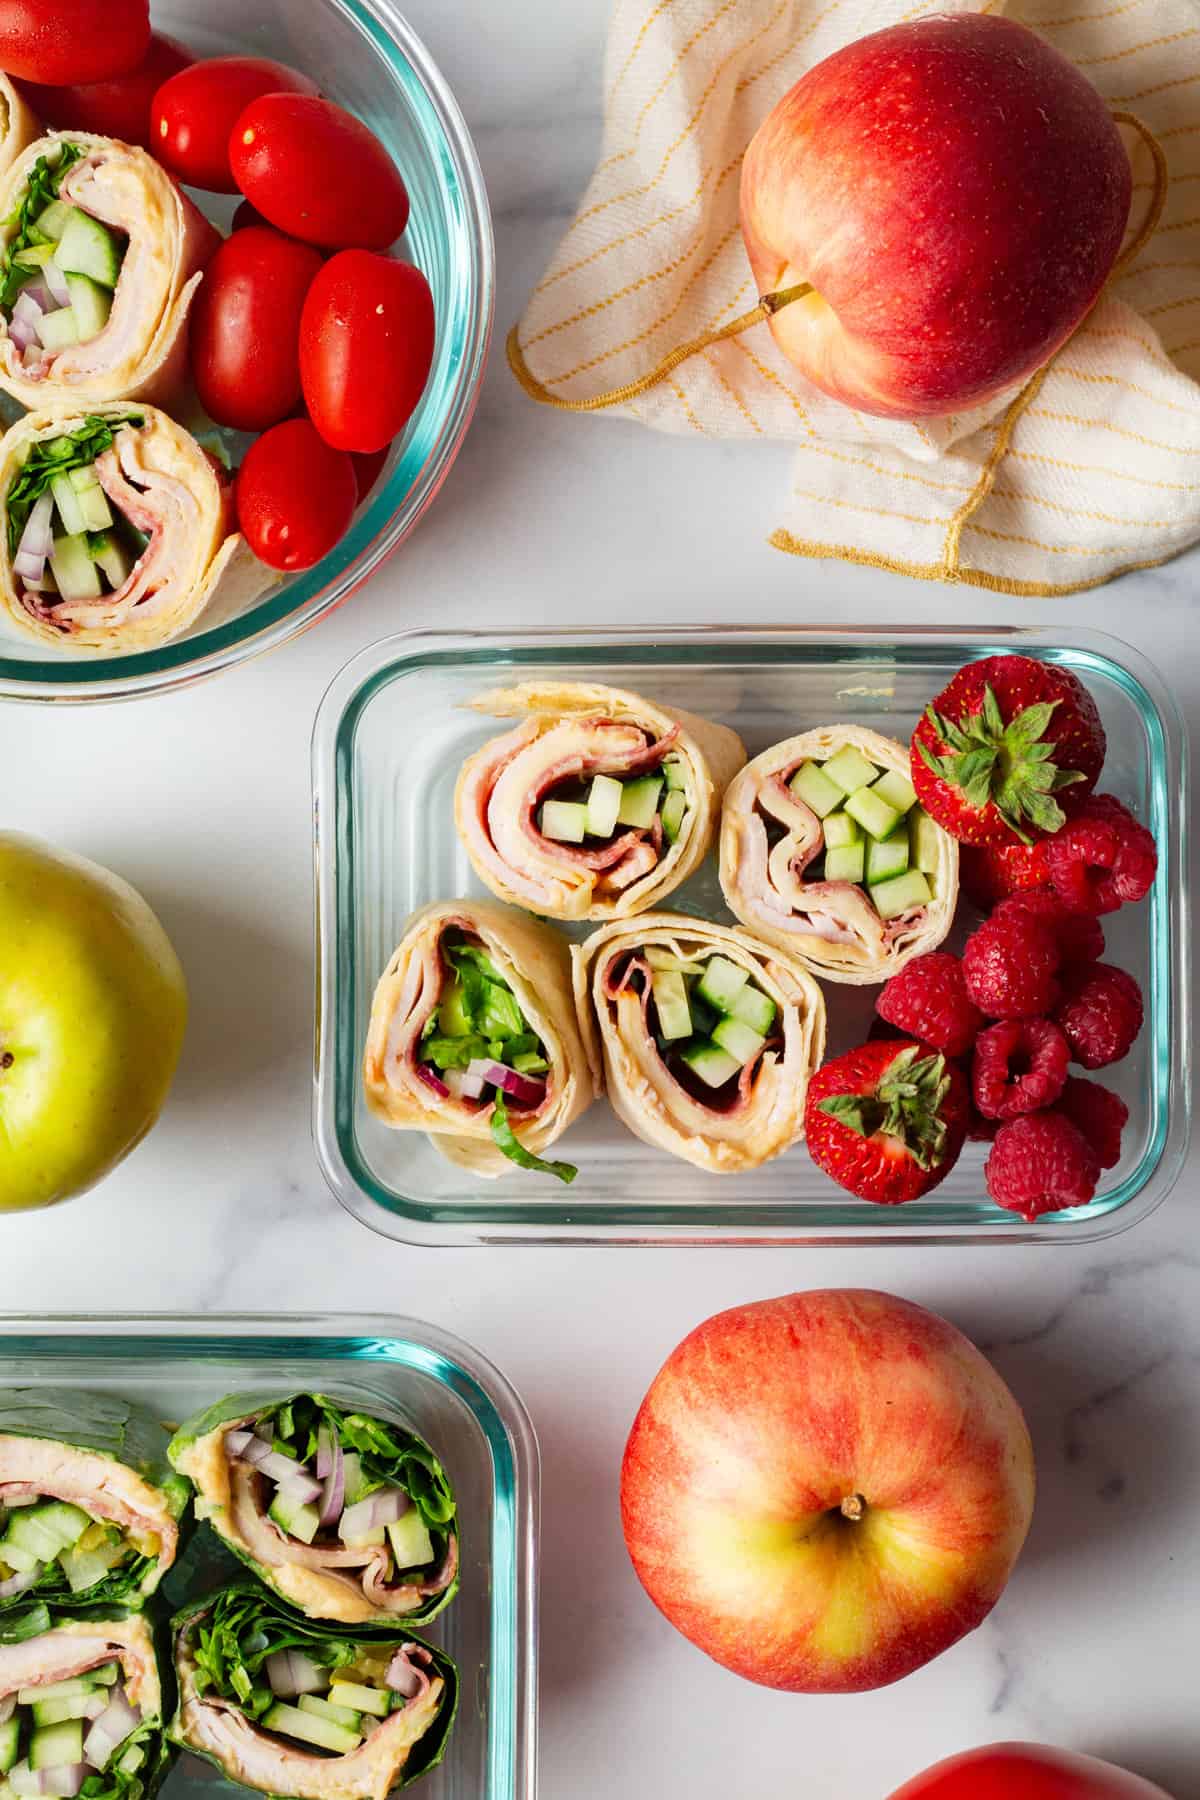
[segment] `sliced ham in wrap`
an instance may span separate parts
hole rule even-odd
[[[299,1619],[272,1595],[249,1583],[235,1584],[186,1608],[173,1621],[178,1707],[170,1728],[171,1740],[211,1761],[231,1780],[269,1794],[305,1800],[381,1800],[424,1774],[442,1759],[456,1710],[458,1681],[454,1663],[444,1651],[405,1635],[354,1631]]]
[[[149,1800],[169,1766],[170,1752],[165,1740],[161,1683],[150,1627],[142,1616],[96,1620],[60,1616],[42,1632],[12,1641],[0,1636],[0,1771],[0,1785],[8,1795],[85,1796],[85,1800]]]
[[[542,1155],[589,1106],[595,1093],[573,1006],[568,945],[553,929],[492,901],[466,900],[431,904],[413,916],[375,991],[364,1061],[367,1106],[390,1127],[426,1130],[437,1150],[485,1178],[512,1172],[514,1164],[566,1176],[569,1165],[542,1163]]]
[[[909,748],[875,732],[845,725],[810,730],[771,747],[750,761],[728,786],[721,814],[720,883],[731,912],[755,935],[788,952],[824,979],[850,984],[882,983],[915,956],[934,949],[948,934],[954,917],[958,883],[958,843],[910,802],[910,813],[894,813],[897,835],[903,838],[905,865],[918,892],[912,904],[881,912],[869,884],[874,849],[870,834],[842,814],[851,797],[834,786],[822,806],[837,798],[833,813],[820,813],[804,798],[806,769],[821,771],[837,755],[854,750],[873,779],[894,776],[911,795]],[[832,845],[826,845],[826,820],[837,814],[863,850],[863,875],[859,880],[828,879],[824,865]]]
[[[825,1010],[821,989],[795,957],[755,940],[748,932],[665,912],[604,925],[573,951],[576,1006],[597,1083],[603,1083],[615,1112],[639,1138],[718,1175],[756,1168],[803,1138],[806,1087],[825,1050]]]
[[[188,432],[155,407],[122,403],[77,413],[31,412],[0,439],[0,503],[5,538],[0,553],[0,599],[7,622],[24,635],[69,654],[115,655],[150,649],[179,636],[207,609],[229,612],[245,606],[276,579],[251,553],[234,524],[231,483]]]
[[[521,721],[470,756],[459,775],[455,805],[457,829],[479,878],[499,897],[551,918],[577,920],[629,916],[660,902],[697,869],[712,842],[722,791],[745,759],[744,745],[730,729],[600,683],[532,682],[480,696],[470,704],[481,712]]]
[[[446,1474],[430,1447],[408,1428],[362,1413],[326,1395],[306,1393],[260,1400],[245,1395],[228,1397],[181,1427],[170,1447],[171,1460],[196,1490],[196,1517],[207,1520],[224,1542],[285,1600],[310,1616],[350,1624],[428,1621],[452,1600],[458,1586],[459,1549],[454,1497]]]
[[[148,1412],[120,1398],[65,1388],[0,1389],[0,1614],[32,1604],[139,1607],[175,1561],[189,1490],[167,1461],[168,1434]]]
[[[0,386],[28,408],[92,405],[122,398],[170,403],[187,385],[187,315],[204,268],[220,243],[220,235],[146,151],[96,134],[72,131],[38,138],[12,163],[0,184]]]

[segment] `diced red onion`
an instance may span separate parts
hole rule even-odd
[[[481,1074],[471,1074],[469,1067],[463,1076],[461,1089],[462,1097],[469,1099],[480,1099],[483,1094],[485,1084]]]
[[[318,1428],[315,1467],[317,1477],[324,1481],[331,1472],[333,1465],[333,1450],[334,1436],[328,1425],[323,1424]]]
[[[250,1429],[236,1429],[228,1431],[225,1435],[224,1444],[227,1454],[238,1458],[243,1457],[254,1435]]]
[[[294,1649],[274,1653],[266,1659],[265,1666],[268,1683],[273,1693],[282,1698],[293,1698],[304,1694],[322,1691],[328,1685],[326,1672],[305,1653]]]
[[[545,1094],[545,1082],[524,1075],[495,1060],[475,1059],[469,1066],[468,1073],[475,1073],[481,1076],[484,1082],[500,1088],[523,1105],[531,1106],[539,1103]]]
[[[306,1470],[301,1469],[297,1474],[288,1477],[278,1483],[279,1492],[288,1500],[303,1505],[309,1504],[323,1497],[323,1483],[308,1474]]]
[[[35,325],[40,320],[52,298],[41,283],[29,285],[20,291],[12,308],[12,320]]]
[[[261,1473],[280,1483],[307,1473],[302,1464],[290,1457],[272,1449],[258,1460],[257,1465]]]
[[[45,1795],[73,1796],[79,1793],[85,1780],[93,1771],[84,1763],[33,1771],[23,1762],[14,1766],[7,1776],[7,1781],[17,1795],[31,1797]]]
[[[418,1062],[415,1066],[418,1076],[437,1093],[443,1098],[449,1097],[449,1090],[445,1083],[430,1065]]]
[[[52,523],[54,502],[52,493],[48,489],[34,503],[21,536],[18,547],[18,555],[39,556],[43,559],[51,553],[53,546],[53,536]]]
[[[322,1428],[325,1435],[324,1453],[327,1464],[324,1474],[324,1484],[319,1516],[320,1527],[330,1527],[341,1515],[345,1500],[345,1480],[344,1457],[341,1445],[336,1433]],[[319,1433],[317,1466],[321,1475],[322,1451],[321,1437]]]
[[[19,352],[24,353],[36,340],[36,332],[33,324],[28,319],[18,318],[14,315],[8,326],[8,336]]]
[[[43,265],[43,278],[52,297],[60,308],[71,304],[71,294],[64,274],[52,258]]]
[[[11,1717],[16,1707],[17,1702],[16,1693],[14,1692],[0,1698],[0,1725],[6,1723]]]
[[[260,1466],[266,1457],[272,1453],[272,1444],[253,1433],[245,1447],[240,1453],[240,1459],[253,1466]]]
[[[411,1502],[407,1494],[397,1488],[385,1488],[345,1509],[341,1516],[339,1533],[343,1540],[399,1520],[409,1509]]]
[[[0,1582],[0,1599],[7,1599],[23,1593],[36,1584],[43,1566],[39,1564],[35,1570],[27,1573],[18,1573]],[[5,1715],[3,1711],[4,1702],[0,1700],[0,1723],[4,1722]]]
[[[84,1740],[83,1748],[85,1760],[98,1770],[105,1768],[114,1751],[141,1723],[141,1712],[130,1705],[121,1686],[112,1689],[109,1704],[92,1725]]]

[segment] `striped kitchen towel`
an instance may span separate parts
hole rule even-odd
[[[1200,13],[1195,0],[1010,0],[1005,11],[1045,35],[1089,76],[1116,111],[1133,112],[1151,128],[1167,157],[1170,184],[1162,220],[1031,391],[986,412],[919,424],[869,418],[824,397],[779,352],[765,322],[682,361],[660,385],[613,409],[658,429],[707,437],[759,436],[786,439],[796,450],[790,489],[773,545],[803,556],[838,558],[1012,594],[1052,595],[1095,586],[1121,572],[1162,562],[1200,538]],[[754,306],[756,295],[737,220],[741,155],[762,118],[807,69],[844,43],[893,22],[970,7],[895,0],[616,0],[605,69],[606,123],[603,156],[573,222],[510,341],[510,361],[528,390],[573,406],[637,379],[676,345],[719,328]],[[1135,173],[1131,237],[1153,203],[1154,153],[1133,131],[1124,129]]]

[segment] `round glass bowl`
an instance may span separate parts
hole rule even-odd
[[[178,687],[283,643],[347,599],[403,541],[436,496],[470,422],[483,372],[493,316],[494,254],[488,203],[478,159],[459,108],[428,52],[390,0],[166,0],[153,6],[154,25],[204,55],[239,53],[266,55],[294,65],[316,78],[323,93],[363,119],[383,140],[403,174],[411,199],[411,218],[398,251],[422,269],[432,286],[437,324],[434,364],[423,398],[346,536],[322,563],[298,577],[281,582],[241,613],[206,624],[203,614],[187,634],[155,651],[112,657],[47,656],[40,647],[0,632],[0,698],[78,700],[124,697]],[[225,229],[237,200],[193,192],[196,202]]]

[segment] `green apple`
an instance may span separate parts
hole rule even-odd
[[[187,998],[183,969],[162,925],[144,899],[120,877],[81,857],[19,834],[0,831],[0,1210],[43,1206],[68,1198],[99,1181],[141,1140],[160,1114],[177,1064],[186,1022]]]

